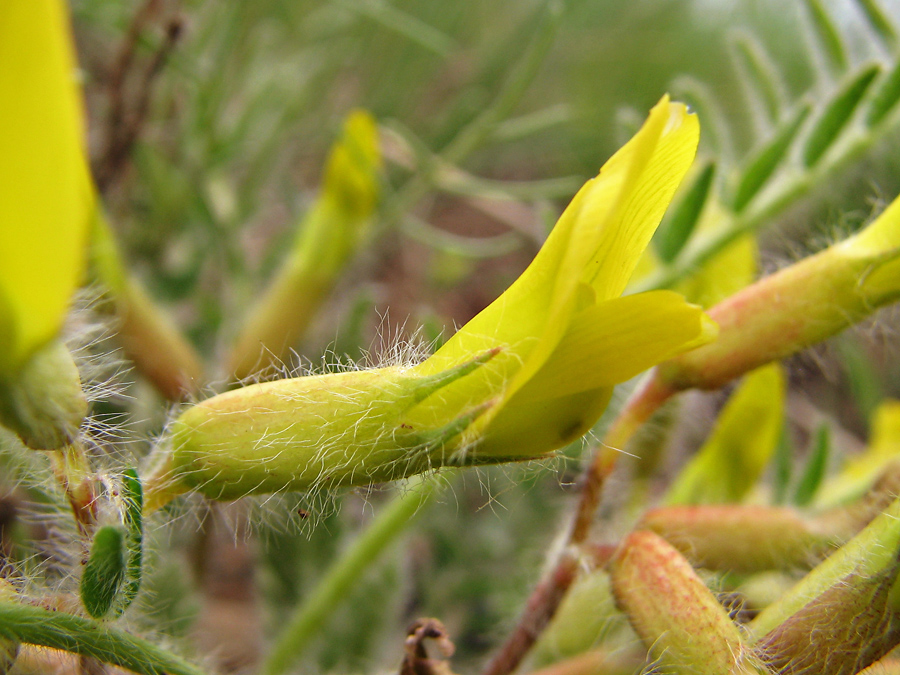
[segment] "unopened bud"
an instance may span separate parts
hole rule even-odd
[[[34,449],[45,450],[61,449],[76,439],[81,423],[87,412],[87,402],[84,396],[78,371],[69,352],[61,342],[54,341],[33,354],[28,361],[8,379],[0,379],[0,423],[15,431],[26,445]]]
[[[192,488],[213,499],[233,499],[249,494],[345,485],[360,485],[401,478],[449,463],[457,450],[462,432],[492,405],[492,401],[474,405],[463,413],[434,426],[422,427],[407,422],[405,413],[427,397],[486,363],[500,350],[493,349],[464,364],[433,375],[417,377],[404,368],[396,367],[297,378],[257,384],[221,394],[189,408],[173,422],[166,451],[145,482],[146,503],[153,508]]]
[[[754,665],[742,642],[741,633],[722,606],[680,553],[659,536],[649,531],[636,531],[628,536],[610,566],[612,588],[618,605],[628,617],[635,630],[664,672],[676,674],[734,675],[766,672]]]
[[[802,675],[825,673],[832,675],[852,675],[882,657],[900,641],[900,618],[896,582],[900,558],[900,500],[896,500],[886,511],[843,547],[813,570],[779,601],[765,609],[749,626],[754,635],[761,636],[754,649],[774,671]]]
[[[652,531],[661,536],[697,566],[715,570],[746,572],[811,566],[824,551],[830,548],[831,538],[817,530],[792,509],[756,506],[718,505],[714,506],[678,506],[653,509],[646,513],[637,527]]]

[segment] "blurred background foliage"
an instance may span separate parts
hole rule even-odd
[[[735,30],[751,36],[777,66],[788,99],[831,92],[840,76],[814,45],[805,5],[764,0],[569,0],[556,30],[543,37],[544,1],[438,2],[431,0],[147,0],[143,2],[72,0],[89,110],[91,151],[111,221],[131,269],[188,334],[215,378],[225,379],[221,363],[249,308],[276,268],[319,184],[324,157],[348,110],[365,107],[383,124],[386,161],[381,219],[370,244],[354,262],[296,352],[313,365],[347,355],[358,359],[422,325],[421,337],[431,341],[469,319],[517,277],[572,194],[630,134],[665,91],[701,110],[701,154],[735,165],[771,133],[772,124],[748,94],[735,60]],[[343,608],[322,629],[306,660],[306,672],[370,671],[399,663],[406,623],[419,616],[441,617],[458,646],[454,669],[471,672],[506,633],[539,573],[574,487],[582,444],[541,465],[471,471],[419,518],[402,545],[372,569]],[[189,555],[159,557],[145,604],[172,635],[199,634],[197,648],[215,654],[221,668],[240,670],[257,660],[261,644],[384,500],[377,491],[335,495],[321,503],[250,505],[250,533],[245,535],[246,508],[204,510],[202,535],[186,517],[166,543]],[[823,421],[837,429],[833,440],[855,450],[863,444],[872,410],[886,396],[900,396],[894,318],[882,314],[874,325],[792,361],[788,402],[789,434],[799,448],[810,446]],[[864,158],[784,213],[760,235],[762,269],[771,270],[856,227],[872,213],[874,201],[900,192],[900,135],[892,133]],[[446,150],[492,103],[534,39],[552,40],[540,66],[508,117],[457,162],[469,180],[449,191],[416,165],[419,158]],[[878,41],[854,1],[825,2],[846,44],[850,64],[891,59],[892,48]],[[136,434],[155,435],[166,420],[152,390],[136,376],[131,399],[108,406],[133,413]],[[699,394],[690,400],[693,422],[673,435],[683,454],[700,446],[723,397]],[[895,23],[900,23],[900,2],[883,3]],[[183,581],[188,570],[200,581],[198,593]],[[405,191],[414,180],[425,181],[411,199]],[[133,137],[123,158],[113,146]]]

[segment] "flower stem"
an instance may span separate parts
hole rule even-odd
[[[147,641],[120,630],[111,627],[106,623],[6,600],[0,600],[0,638],[67,651],[125,668],[141,675],[204,675],[203,671],[169,652]]]
[[[553,617],[583,565],[583,559],[587,554],[593,567],[602,567],[613,550],[589,551],[585,545],[606,481],[614,469],[618,458],[632,436],[661,405],[677,392],[655,377],[654,370],[628,400],[605,435],[594,456],[581,477],[582,491],[575,512],[567,543],[552,569],[532,592],[525,610],[516,627],[484,671],[484,675],[507,675],[515,670]]]
[[[606,481],[616,466],[616,462],[631,438],[659,407],[679,391],[670,387],[656,376],[657,371],[653,370],[626,402],[607,431],[594,456],[583,472],[581,494],[572,523],[568,541],[569,545],[581,545],[587,540],[596,510],[599,504]]]
[[[415,479],[406,490],[380,511],[374,520],[346,551],[331,566],[309,597],[298,607],[277,639],[261,671],[265,675],[278,675],[287,671],[296,660],[330,614],[344,598],[364,572],[398,535],[405,530],[415,516],[439,493],[442,482],[429,477]]]

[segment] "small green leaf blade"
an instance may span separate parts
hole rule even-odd
[[[879,124],[891,111],[900,99],[900,59],[881,82],[873,95],[865,116],[866,127],[872,128]]]
[[[753,35],[743,32],[732,34],[731,40],[734,56],[738,64],[738,70],[745,80],[745,85],[749,92],[755,92],[770,123],[780,120],[784,97],[784,87],[779,74],[766,53],[765,49]]]
[[[784,423],[779,441],[774,452],[772,464],[772,502],[776,505],[786,504],[793,472],[793,462],[794,448],[788,425]]]
[[[676,258],[693,232],[708,198],[716,170],[715,162],[710,161],[701,169],[696,178],[667,218],[663,222],[653,239],[654,245],[659,256],[666,263],[670,263]]]
[[[121,493],[124,507],[123,512],[123,520],[126,531],[126,557],[125,584],[122,596],[122,601],[116,608],[117,613],[121,614],[133,601],[140,590],[142,575],[143,553],[143,496],[142,485],[137,473],[134,469],[128,469],[123,473]]]
[[[742,211],[773,174],[785,157],[799,130],[808,117],[812,108],[811,104],[807,102],[799,106],[791,117],[779,127],[774,136],[754,154],[741,173],[732,203],[732,208],[737,212]]]
[[[114,526],[102,526],[95,534],[89,558],[81,579],[80,592],[83,605],[91,617],[99,619],[107,615],[112,607],[122,587],[126,569],[124,536],[121,528]]]
[[[835,72],[843,72],[847,67],[848,63],[847,52],[837,28],[820,0],[804,0],[814,33],[820,45],[828,58],[830,65]]]
[[[827,104],[813,126],[806,140],[802,155],[804,165],[809,169],[816,164],[839,136],[857,108],[872,82],[881,70],[880,64],[870,64],[860,69],[837,93]]]
[[[812,449],[796,486],[793,497],[793,503],[798,506],[807,506],[812,502],[824,479],[831,451],[831,436],[829,427],[824,423],[817,430]]]
[[[878,3],[877,0],[856,0],[858,6],[867,19],[871,26],[879,36],[886,46],[892,48],[897,44],[897,32],[884,10]]]

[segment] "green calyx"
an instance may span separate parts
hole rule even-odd
[[[84,396],[78,371],[67,348],[59,341],[54,341],[36,352],[22,367],[11,376],[0,380],[0,423],[15,431],[26,445],[34,449],[45,450],[61,449],[76,440],[81,423],[87,412],[87,402]]]
[[[173,423],[166,450],[159,450],[158,460],[145,482],[148,508],[155,508],[190,488],[214,499],[234,499],[248,494],[303,490],[345,485],[361,485],[397,479],[453,463],[453,457],[464,449],[463,432],[492,405],[492,401],[476,401],[462,413],[450,415],[435,425],[423,426],[409,422],[406,414],[424,399],[480,368],[499,352],[494,348],[463,364],[434,375],[412,375],[408,369],[397,367],[297,378],[253,385],[216,396],[187,409]]]

